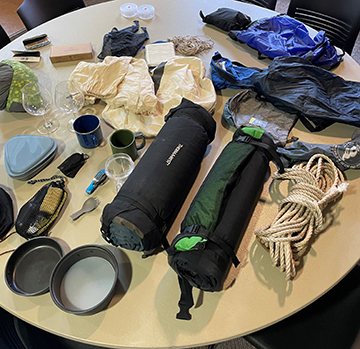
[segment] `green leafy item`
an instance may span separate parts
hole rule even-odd
[[[32,70],[24,64],[20,62],[9,60],[3,60],[0,62],[9,65],[13,69],[13,73],[9,91],[6,103],[6,111],[11,112],[23,112],[25,111],[22,106],[22,89],[27,83],[34,82],[38,82],[38,78]]]

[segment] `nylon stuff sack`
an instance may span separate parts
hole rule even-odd
[[[211,60],[210,66],[211,68],[211,78],[214,86],[216,90],[220,90],[228,88],[236,89],[243,88],[253,88],[252,76],[262,71],[261,69],[252,67],[252,69],[236,61],[231,61],[226,58],[221,56],[220,52],[215,52]]]
[[[230,30],[234,30],[245,29],[251,22],[251,18],[243,13],[233,9],[227,8],[220,8],[215,11],[205,16],[201,10],[199,14],[203,22],[209,24],[213,25],[222,30],[229,32]]]
[[[284,169],[276,153],[276,147],[271,138],[261,128],[253,127],[245,127],[236,131],[231,142],[224,148],[199,189],[189,208],[181,225],[181,232],[174,239],[168,249],[168,260],[170,265],[178,275],[181,292],[179,304],[180,311],[177,315],[177,319],[191,320],[189,309],[193,306],[192,287],[196,287],[204,291],[220,291],[232,262],[236,267],[239,263],[235,252],[245,231],[254,209],[260,196],[269,167],[269,160],[275,159],[282,173]]]
[[[0,187],[0,241],[2,240],[9,231],[14,224],[13,202],[10,196],[4,189]]]
[[[258,59],[268,57],[272,59],[276,57],[291,56],[298,56],[306,59],[313,64],[329,70],[337,66],[342,60],[344,53],[338,54],[336,48],[331,44],[324,31],[319,31],[313,39],[303,23],[286,15],[282,14],[272,17],[259,19],[253,22],[246,30],[229,31],[229,36],[234,40],[244,43],[258,51]]]
[[[141,33],[137,33],[139,30],[139,21],[135,20],[134,25],[124,28],[120,30],[114,27],[110,32],[104,35],[103,42],[102,50],[97,57],[102,60],[108,56],[115,56],[119,57],[124,56],[130,56],[134,57],[143,45],[149,38],[146,27],[140,27],[144,31]]]
[[[309,131],[314,132],[320,131],[336,122],[348,124],[360,128],[360,82],[346,80],[339,76],[329,71],[316,66],[312,64],[304,58],[292,56],[293,57],[278,57],[273,60],[267,69],[253,76],[252,79],[255,89],[277,108],[287,112],[297,114],[304,125]]]
[[[18,234],[27,239],[46,234],[53,225],[66,201],[67,193],[64,188],[65,182],[63,178],[59,179],[44,185],[36,193],[32,198],[21,207],[15,222],[15,229]],[[30,181],[30,184],[34,184],[38,181]],[[44,180],[37,180],[41,182]]]
[[[261,127],[273,140],[276,146],[285,146],[288,141],[289,133],[297,121],[298,115],[285,112],[275,107],[258,93],[249,89],[242,89],[239,93],[232,97],[226,102],[222,116],[225,121],[231,126],[238,128],[244,126],[252,126]]]
[[[103,238],[109,243],[126,249],[144,252],[144,256],[149,255],[162,244],[166,245],[166,235],[169,230],[198,174],[202,160],[208,145],[214,139],[216,124],[209,112],[202,107],[184,98],[180,105],[170,110],[165,119],[165,123],[112,202],[105,206],[101,217],[102,225],[101,230]]]

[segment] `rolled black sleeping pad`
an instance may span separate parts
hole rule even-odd
[[[248,225],[263,188],[263,184],[269,169],[269,161],[274,158],[279,161],[278,157],[274,153],[276,148],[270,136],[264,133],[257,139],[247,135],[239,128],[235,133],[233,139],[224,149],[214,164],[195,197],[181,225],[181,232],[175,237],[168,250],[169,255],[168,260],[170,265],[178,275],[182,294],[179,304],[180,311],[176,318],[185,319],[190,319],[189,310],[193,304],[191,288],[195,287],[205,291],[220,291],[232,262],[237,266],[239,262],[235,253]],[[280,171],[284,171],[280,162]],[[252,128],[242,128],[248,130]]]
[[[166,243],[165,237],[180,209],[199,172],[200,166],[208,145],[215,137],[216,123],[208,111],[202,107],[184,98],[179,106],[170,110],[165,118],[166,122],[112,202],[106,205],[103,211],[101,219],[102,223],[101,231],[104,239],[113,245],[136,251],[143,251],[145,255],[151,254],[153,250]]]

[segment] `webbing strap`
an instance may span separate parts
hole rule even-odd
[[[210,240],[220,247],[231,259],[235,267],[237,267],[240,263],[236,255],[231,247],[222,239],[213,232],[211,232],[197,225],[191,225],[193,226],[186,227],[184,231],[182,232],[186,233],[190,233],[199,235]]]
[[[128,199],[133,205],[145,213],[150,219],[154,221],[156,225],[162,233],[166,233],[167,227],[165,220],[161,217],[153,206],[142,198],[136,194],[124,191],[120,191],[118,194],[119,197],[124,197]]]
[[[279,169],[279,173],[284,173],[284,166],[280,158],[273,147],[268,144],[263,142],[257,141],[250,136],[248,135],[241,135],[234,141],[246,143],[262,148],[265,152],[267,152],[271,159],[275,162]]]
[[[191,314],[189,312],[189,310],[194,304],[192,292],[192,287],[189,282],[185,279],[178,276],[178,280],[181,292],[180,301],[179,299],[178,305],[180,309],[176,316],[177,319],[188,320],[192,319],[191,318]]]

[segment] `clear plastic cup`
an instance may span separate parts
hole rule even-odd
[[[138,18],[145,20],[150,19],[154,16],[155,12],[154,7],[151,5],[142,5],[137,8],[137,14]]]
[[[130,156],[124,153],[119,153],[111,155],[106,161],[105,164],[105,172],[108,177],[115,182],[115,187],[116,193],[118,192],[126,180],[134,169],[134,163]]]
[[[126,3],[122,5],[121,4],[120,11],[122,16],[126,18],[128,18],[135,17],[137,14],[137,10],[138,8],[136,4],[132,3]]]

